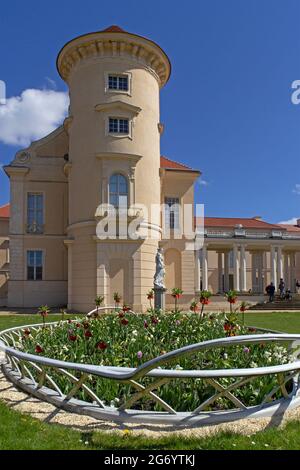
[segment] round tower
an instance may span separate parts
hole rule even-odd
[[[160,204],[160,89],[168,80],[171,68],[168,56],[151,40],[126,32],[115,25],[102,31],[83,35],[68,42],[59,53],[57,63],[59,73],[69,86],[70,98],[70,111],[64,125],[69,137],[69,161],[66,166],[69,183],[69,222],[67,243],[69,264],[68,275],[69,289],[68,296],[70,308],[85,311],[92,307],[96,295],[104,295],[106,305],[113,305],[113,292],[119,292],[125,302],[132,304],[135,309],[144,309],[146,292],[152,288],[155,269],[155,258],[160,231],[160,215],[150,210],[152,204]],[[130,213],[133,219],[139,207],[145,207],[143,226],[148,229],[150,237],[145,240],[99,240],[96,236],[96,224],[99,219],[94,217],[99,205],[109,203],[118,208],[124,199],[129,207],[135,207]]]

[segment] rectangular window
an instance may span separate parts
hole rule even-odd
[[[109,90],[112,90],[123,91],[127,92],[129,88],[128,85],[128,76],[124,75],[125,76],[109,75],[108,80],[108,86]]]
[[[35,280],[33,281],[42,280],[43,278],[43,252],[39,250],[31,250],[27,252],[27,280]]]
[[[179,207],[179,198],[166,198],[165,201],[165,218],[166,228],[173,229],[179,229],[179,216],[180,212]]]
[[[129,121],[128,119],[110,118],[109,119],[109,133],[120,134],[129,134]]]
[[[43,194],[33,193],[29,193],[27,197],[27,231],[30,233],[43,233],[44,216],[43,211],[44,213],[44,201]]]

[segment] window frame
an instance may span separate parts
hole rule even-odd
[[[164,201],[165,209],[164,207],[165,213],[164,212],[165,224],[165,229],[172,230],[177,231],[175,230],[180,230],[180,207],[179,209],[176,215],[174,211],[171,211],[171,207],[176,206],[180,206],[180,199],[179,197],[171,196],[165,196]],[[167,201],[173,201],[172,204]],[[173,215],[173,220],[172,218],[171,220],[171,215]],[[172,220],[172,224],[171,221]]]
[[[45,221],[45,193],[42,191],[27,191],[26,202],[26,233],[34,235],[36,234],[39,235],[44,233]],[[33,210],[30,208],[29,199],[30,196],[41,196],[42,200],[41,209],[38,209],[35,201],[34,205],[33,212],[34,217],[32,222],[30,222],[29,217],[29,212]],[[37,223],[37,213],[40,212],[41,214],[41,223]],[[35,223],[38,228],[38,230],[34,231],[29,228]]]
[[[44,250],[40,249],[36,249],[32,248],[33,249],[27,249],[26,252],[26,280],[30,282],[43,281],[44,279],[44,261],[45,255]],[[41,253],[41,263],[37,265],[37,253]],[[33,265],[30,265],[30,260],[29,255],[31,253],[33,253],[33,259],[34,257]],[[29,273],[29,269],[33,267],[33,278],[30,278]],[[41,270],[41,277],[37,276],[37,269],[40,268]]]
[[[110,115],[107,117],[106,128],[106,135],[109,136],[117,138],[128,138],[132,139],[132,119],[128,116],[123,116],[117,115],[119,116],[114,115]],[[118,130],[120,127],[120,121],[128,121],[128,131],[127,133],[115,132],[110,132],[110,120],[118,120]]]
[[[109,71],[105,71],[105,93],[125,94],[131,96],[132,94],[132,74],[128,72]],[[115,89],[110,89],[109,86],[109,78],[112,77],[123,78],[127,77],[128,88],[127,90]]]
[[[127,200],[126,208],[127,210],[129,206],[130,188],[129,182],[127,176],[125,175],[121,172],[115,172],[110,175],[108,182],[108,203],[114,207],[117,210],[124,208],[125,208],[125,206],[115,205],[111,200],[111,195],[119,197],[121,196],[125,196],[126,194]],[[126,193],[121,193],[119,190],[119,185],[120,187],[119,181],[119,177],[125,178],[124,179],[126,183]],[[114,177],[118,177],[117,186],[117,191],[112,193],[111,188],[111,179]]]

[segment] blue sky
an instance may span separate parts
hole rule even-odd
[[[165,123],[166,129],[162,141],[162,154],[201,170],[203,174],[202,181],[196,188],[196,201],[205,204],[206,215],[248,217],[259,215],[272,222],[284,221],[300,216],[300,180],[299,167],[300,145],[300,105],[296,106],[291,103],[291,85],[294,80],[300,80],[300,49],[299,0],[188,0],[184,2],[153,0],[101,1],[53,0],[49,2],[11,0],[1,4],[0,21],[0,43],[1,57],[0,78],[7,84],[7,98],[22,96],[22,100],[10,100],[11,109],[16,104],[23,109],[6,119],[0,116],[0,164],[7,164],[21,146],[15,143],[26,141],[26,132],[32,136],[52,126],[46,111],[57,102],[57,122],[62,118],[63,113],[65,85],[57,73],[55,63],[57,52],[71,38],[86,32],[100,30],[112,24],[118,24],[126,30],[149,37],[159,43],[170,57],[173,67],[171,80],[161,93],[161,121]],[[0,206],[9,200],[8,179],[1,170],[0,179]]]

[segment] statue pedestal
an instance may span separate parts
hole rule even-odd
[[[167,289],[162,287],[154,287],[154,303],[155,309],[165,310],[165,294]]]

